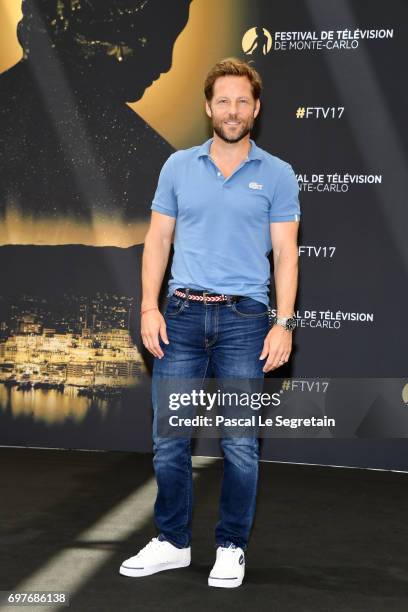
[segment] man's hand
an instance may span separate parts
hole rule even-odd
[[[269,332],[265,339],[263,349],[259,359],[263,359],[267,358],[263,368],[264,373],[268,372],[281,366],[289,360],[290,355],[292,348],[292,331],[287,331],[280,325],[275,324]]]
[[[159,343],[159,334],[165,344],[169,344],[166,329],[166,324],[164,318],[158,309],[156,310],[150,310],[144,313],[141,318],[141,334],[144,346],[156,357],[161,359],[164,355]]]

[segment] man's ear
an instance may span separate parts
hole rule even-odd
[[[206,99],[205,106],[206,113],[210,118],[212,117],[212,113],[210,105],[208,101]]]
[[[254,118],[256,118],[260,111],[260,101],[258,98],[255,103]]]

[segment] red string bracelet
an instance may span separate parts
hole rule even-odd
[[[147,312],[153,310],[158,310],[158,307],[153,307],[148,309],[142,310],[140,312],[141,316],[142,315]]]

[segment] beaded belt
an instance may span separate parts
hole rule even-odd
[[[181,289],[176,289],[174,293],[177,297],[186,298],[190,300],[208,302],[226,303],[228,301],[235,302],[240,300],[240,296],[210,293],[202,290],[188,290],[184,291]]]

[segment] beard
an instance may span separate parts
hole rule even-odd
[[[248,135],[251,131],[254,123],[254,118],[251,118],[241,124],[240,130],[233,134],[228,134],[224,126],[224,121],[220,120],[215,120],[214,117],[212,123],[214,132],[223,140],[228,143],[234,143],[238,142]],[[237,121],[233,118],[229,118],[230,121]]]

